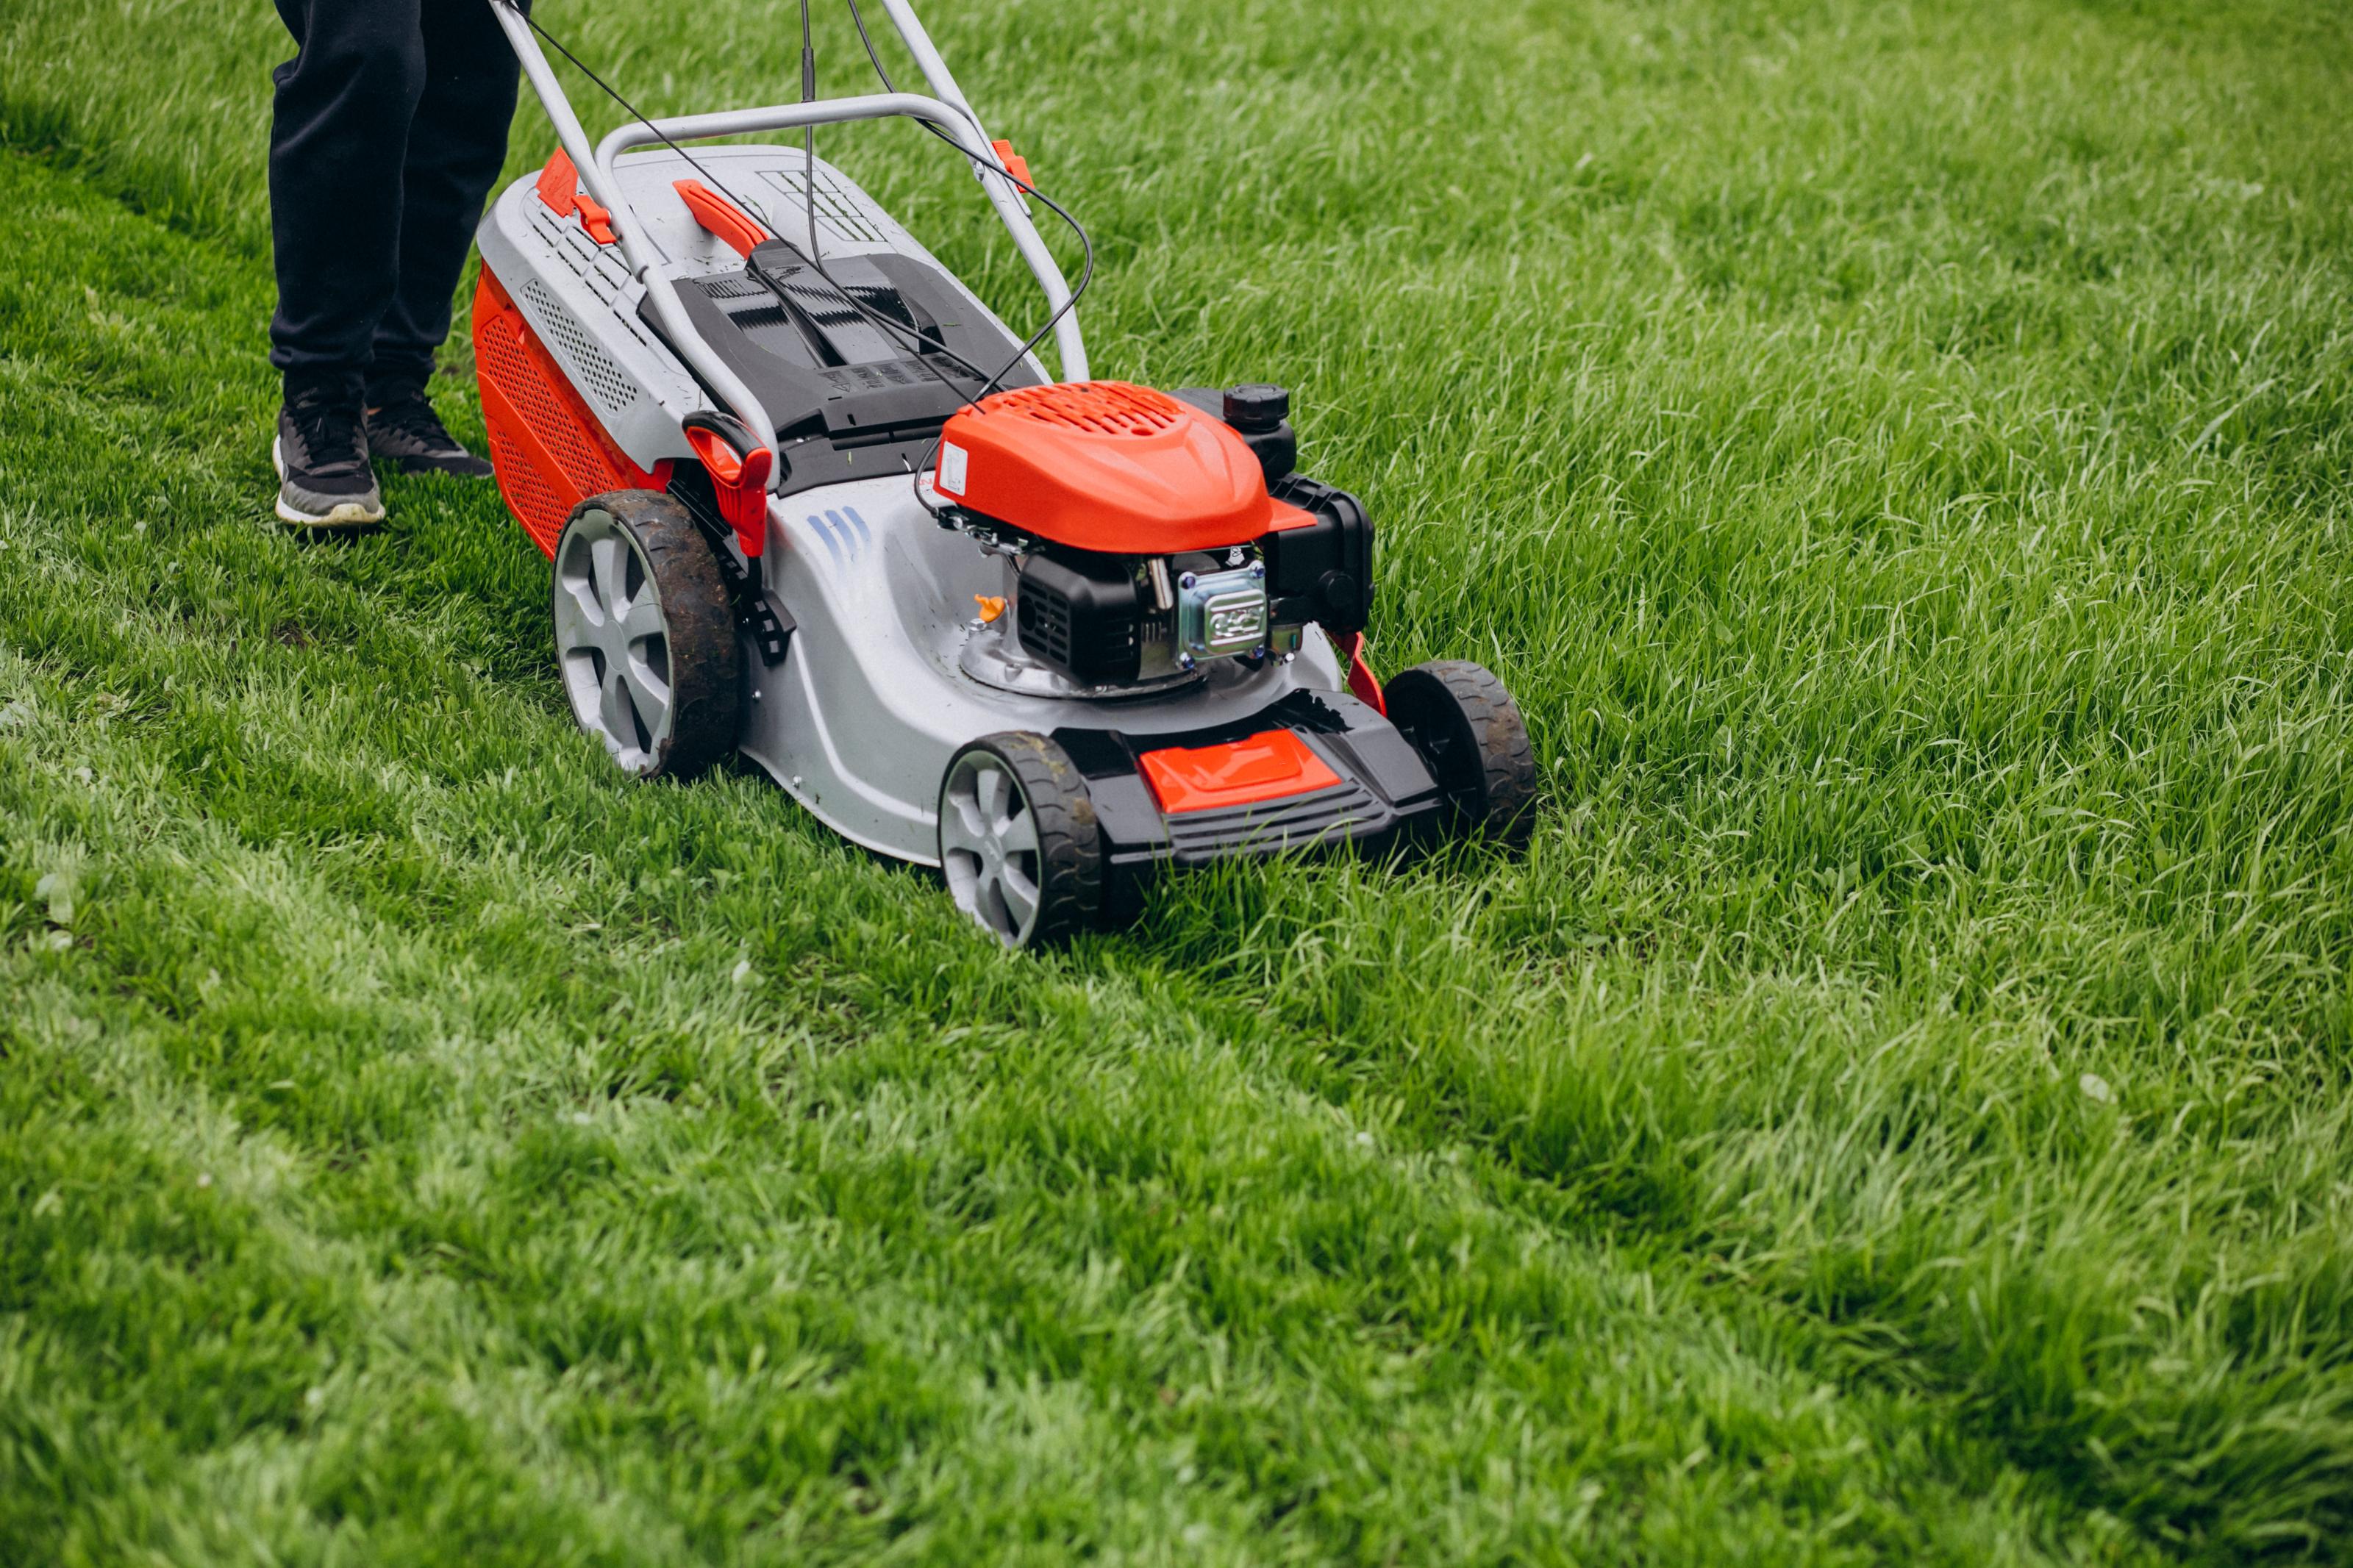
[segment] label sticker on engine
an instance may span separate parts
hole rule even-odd
[[[937,476],[937,486],[943,492],[960,497],[965,494],[967,481],[968,456],[967,450],[953,443],[944,443],[942,447]]]

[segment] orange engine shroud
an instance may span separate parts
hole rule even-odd
[[[1071,548],[1118,554],[1157,554],[1243,544],[1295,518],[1269,497],[1261,465],[1241,437],[1219,420],[1159,391],[1115,382],[1091,382],[1019,388],[997,393],[952,416],[944,428],[934,481],[942,495],[976,513]]]

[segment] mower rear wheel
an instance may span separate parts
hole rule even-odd
[[[1489,839],[1514,849],[1525,847],[1533,831],[1538,775],[1528,732],[1516,703],[1497,678],[1477,663],[1440,659],[1412,668],[1396,674],[1382,689],[1388,718],[1414,746],[1441,790],[1451,831]]]
[[[1066,939],[1096,921],[1103,904],[1101,834],[1085,779],[1057,742],[1032,732],[994,733],[966,746],[951,762],[941,790],[938,831],[942,870],[955,904],[1011,948],[1047,946]]]
[[[629,490],[591,497],[576,506],[556,542],[552,597],[558,668],[581,728],[601,740],[618,768],[634,778],[692,777],[733,751],[740,724],[741,661],[733,610],[711,546],[679,501],[657,491]]]

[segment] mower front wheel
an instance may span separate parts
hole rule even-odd
[[[1394,676],[1382,689],[1388,718],[1414,746],[1440,789],[1450,828],[1456,833],[1482,837],[1514,850],[1524,847],[1533,833],[1538,774],[1528,732],[1516,703],[1499,679],[1482,667],[1468,661],[1440,660],[1411,668]]]
[[[1038,947],[1065,940],[1096,921],[1103,906],[1102,838],[1086,780],[1060,745],[1047,737],[1023,731],[985,736],[955,753],[944,779],[939,804],[938,834],[942,871],[956,905],[1010,948]]]
[[[740,725],[741,660],[732,607],[711,546],[677,500],[656,491],[631,490],[590,497],[575,508],[557,541],[551,597],[558,666],[575,718],[585,731],[602,741],[616,764],[631,778],[691,777],[732,752]]]

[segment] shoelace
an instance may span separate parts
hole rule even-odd
[[[319,393],[303,393],[293,401],[290,411],[310,468],[317,472],[353,467],[365,462],[365,450],[357,412]]]
[[[378,431],[406,436],[428,450],[449,450],[459,447],[423,393],[396,394],[369,417],[369,424]]]

